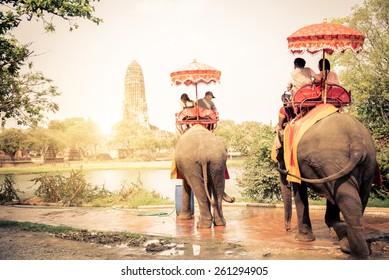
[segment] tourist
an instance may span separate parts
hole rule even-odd
[[[322,58],[319,62],[318,67],[320,72],[319,74],[320,80],[321,80],[326,83],[330,84],[334,84],[338,85],[340,84],[338,76],[336,73],[330,70],[330,63],[326,58],[324,61],[324,71],[323,68],[323,60]]]
[[[180,106],[181,110],[188,108],[194,108],[195,102],[191,100],[187,94],[185,93],[184,92],[181,96],[180,101],[181,99]]]
[[[296,93],[299,89],[307,85],[312,85],[313,82],[319,82],[321,78],[321,76],[317,75],[311,68],[307,67],[305,67],[306,61],[302,58],[296,58],[294,61],[294,69],[291,73],[291,79],[289,85],[288,83],[288,87],[291,87],[291,91],[292,93]]]
[[[214,102],[211,100],[215,97],[211,91],[207,91],[205,94],[204,98],[198,100],[198,106],[201,108],[210,109],[216,111],[216,108]]]

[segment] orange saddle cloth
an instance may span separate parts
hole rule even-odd
[[[296,120],[292,120],[286,127],[284,133],[284,155],[286,170],[290,173],[295,175],[300,176],[300,172],[298,164],[297,151],[298,145],[301,138],[308,129],[318,121],[328,116],[329,115],[338,111],[338,108],[330,104],[320,104],[310,111],[303,118]],[[287,180],[294,182],[301,183],[300,180],[291,176],[287,176]]]

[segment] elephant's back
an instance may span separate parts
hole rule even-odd
[[[199,159],[204,158],[204,155],[207,159],[211,159],[214,157],[220,158],[220,156],[227,157],[226,149],[224,143],[214,134],[207,130],[199,130],[189,134],[185,135],[185,137],[181,137],[178,142],[176,146],[175,155],[176,160],[180,158],[186,158]]]
[[[311,164],[320,162],[321,166],[323,161],[331,161],[331,166],[337,166],[341,169],[348,160],[351,152],[363,151],[371,161],[375,160],[375,146],[369,131],[353,116],[343,113],[334,113],[319,121],[307,130],[299,142],[297,152],[299,157],[306,159]]]
[[[367,145],[374,146],[372,138],[367,128],[354,117],[348,114],[344,113],[334,113],[319,121],[310,128],[309,128],[301,140],[311,142],[316,139],[316,144],[324,145],[327,147],[341,145],[347,145],[353,141],[362,141],[367,143]]]

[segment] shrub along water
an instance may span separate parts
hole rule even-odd
[[[108,191],[104,186],[100,187],[87,182],[81,168],[77,170],[72,170],[66,174],[62,173],[54,174],[43,173],[32,180],[37,187],[35,191],[35,195],[44,199],[45,202],[54,203],[59,203],[65,206],[96,206],[107,207],[111,206],[130,207],[137,207],[141,205],[162,204],[172,204],[172,202],[153,191],[147,191],[144,187],[138,175],[137,182],[122,185],[120,190],[115,192]],[[12,201],[18,198],[17,191],[14,187],[15,184],[11,174],[6,175],[4,183],[0,184],[0,202]]]

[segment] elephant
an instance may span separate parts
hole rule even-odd
[[[297,146],[297,153],[298,163],[301,175],[289,174],[287,170],[278,169],[282,174],[298,178],[302,183],[292,182],[295,203],[298,220],[298,231],[296,235],[296,240],[303,241],[311,241],[315,240],[309,215],[307,186],[327,200],[325,222],[331,231],[335,233],[342,251],[350,254],[350,258],[357,259],[368,259],[370,254],[369,248],[365,239],[362,220],[364,211],[367,204],[372,184],[377,171],[377,166],[375,146],[369,131],[354,117],[346,113],[335,112],[318,121],[303,134]],[[345,221],[341,220],[340,213],[341,213]]]
[[[190,200],[192,190],[199,206],[200,216],[196,227],[207,228],[212,227],[212,224],[216,226],[225,226],[226,224],[222,209],[222,200],[232,203],[236,200],[232,197],[229,197],[225,192],[225,177],[227,154],[225,146],[221,139],[200,124],[195,124],[180,137],[176,146],[174,158],[176,163],[177,172],[183,177],[182,200],[182,211],[177,217],[180,219],[191,219]],[[213,217],[211,213],[211,204],[213,208]]]

